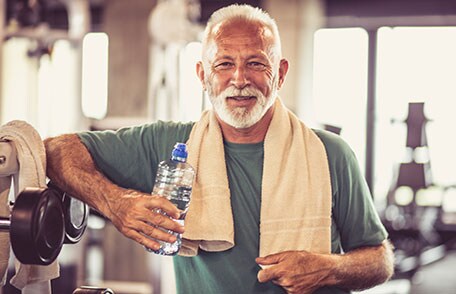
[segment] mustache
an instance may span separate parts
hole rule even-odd
[[[222,92],[221,92],[219,96],[227,97],[240,96],[244,96],[249,97],[254,96],[258,98],[263,96],[262,92],[257,89],[254,87],[250,86],[240,89],[233,86],[230,86]]]

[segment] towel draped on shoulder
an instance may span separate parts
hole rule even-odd
[[[264,141],[264,156],[262,186],[261,204],[260,227],[260,240],[259,257],[288,250],[305,250],[317,253],[330,253],[331,241],[331,183],[328,162],[325,147],[317,135],[284,106],[278,97],[274,105],[274,113]],[[206,251],[225,251],[235,246],[233,216],[225,161],[223,137],[219,124],[213,110],[206,110],[193,128],[188,141],[189,156],[188,161],[196,170],[191,203],[186,219],[186,230],[183,236],[183,244],[179,254],[183,256],[197,256],[199,248]]]

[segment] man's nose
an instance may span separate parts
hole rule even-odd
[[[237,67],[232,77],[232,84],[237,88],[242,89],[251,84],[250,83],[250,82],[247,75],[246,70],[242,67]]]

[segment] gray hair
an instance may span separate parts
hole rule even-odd
[[[252,22],[259,22],[270,30],[273,34],[275,43],[269,50],[269,55],[276,55],[279,59],[281,56],[281,46],[280,37],[277,25],[274,19],[270,17],[270,15],[261,9],[247,4],[234,4],[220,9],[214,12],[209,19],[206,26],[203,37],[203,47],[207,47],[209,41],[214,27],[225,21],[237,19]]]

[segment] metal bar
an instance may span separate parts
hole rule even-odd
[[[376,91],[376,74],[377,66],[376,68],[377,40],[377,29],[368,30],[369,43],[368,48],[368,89],[367,98],[366,121],[366,149],[365,172],[365,178],[371,192],[372,194],[374,190],[374,163],[375,141],[375,126],[376,104],[376,99],[375,95]]]
[[[0,231],[9,231],[11,226],[11,223],[10,218],[0,217]]]

